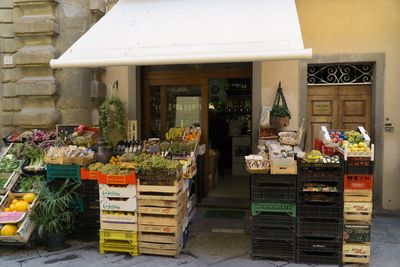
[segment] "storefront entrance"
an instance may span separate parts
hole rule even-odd
[[[165,139],[165,134],[170,128],[194,125],[199,125],[202,129],[201,143],[206,145],[207,149],[204,157],[204,175],[197,177],[197,197],[201,205],[223,207],[249,207],[249,176],[245,170],[244,155],[251,154],[252,80],[252,63],[231,63],[224,64],[181,65],[165,66],[150,66],[141,68],[141,80],[143,107],[143,118],[142,131],[144,139],[155,137]]]

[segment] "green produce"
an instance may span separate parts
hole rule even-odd
[[[140,153],[142,154],[135,155],[134,159],[132,160],[135,162],[140,163],[150,158],[151,157],[153,156],[150,154],[144,153]]]
[[[22,178],[20,182],[19,183],[18,190],[16,191],[21,192],[34,192],[39,193],[41,189],[45,186],[46,182],[46,180],[44,176],[27,176],[23,178]]]
[[[5,185],[7,181],[7,179],[5,178],[1,178],[0,181],[0,188],[3,188]]]
[[[8,153],[14,155],[17,159],[22,160],[26,159],[27,156],[35,149],[34,146],[31,145],[27,143],[14,143],[9,150]]]
[[[27,158],[29,161],[29,165],[25,167],[27,170],[34,171],[45,168],[44,167],[43,162],[44,161],[45,153],[44,151],[38,148],[32,148],[34,149],[30,150],[27,156]]]
[[[169,160],[159,156],[151,156],[151,157],[144,161],[140,163],[139,164],[137,168],[140,172],[142,171],[144,172],[152,170],[165,170],[169,171],[178,169],[181,165],[178,161],[174,160]]]
[[[128,175],[130,171],[126,169],[120,168],[122,167],[117,164],[105,164],[101,170],[101,172],[105,174],[120,175]]]
[[[0,173],[12,173],[12,172],[20,167],[20,160],[19,160],[13,155],[9,154],[0,159]]]
[[[91,171],[101,171],[101,170],[104,166],[105,165],[99,162],[95,162],[97,163],[90,164],[88,167],[88,170]]]

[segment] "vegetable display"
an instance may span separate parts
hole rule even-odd
[[[88,165],[88,170],[91,171],[100,171],[104,174],[121,175],[128,175],[130,171],[124,168],[117,164],[103,164],[98,162],[96,163],[95,163]]]
[[[39,193],[41,189],[45,186],[46,182],[46,180],[44,176],[37,175],[35,176],[27,176],[20,178],[20,179],[17,185],[17,192],[34,192]]]
[[[19,168],[21,163],[14,155],[10,154],[9,154],[0,159],[0,173],[11,173],[15,170]]]
[[[31,144],[27,143],[14,143],[10,148],[8,152],[8,154],[10,154],[14,155],[17,159],[22,160],[26,159],[31,152],[31,151],[35,149]]]
[[[32,148],[34,149],[30,150],[27,156],[27,158],[29,161],[29,165],[25,166],[24,169],[30,171],[36,171],[44,169],[44,163],[45,152],[42,150],[38,148]]]

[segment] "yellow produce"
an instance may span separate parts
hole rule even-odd
[[[18,201],[15,205],[15,211],[23,212],[28,210],[29,203],[25,201],[21,200],[23,201]]]
[[[17,226],[14,224],[7,224],[5,225],[1,228],[0,235],[5,236],[11,236],[16,234],[17,230]]]
[[[30,204],[35,200],[36,196],[36,194],[32,193],[28,193],[23,196],[23,200]]]
[[[9,207],[9,208],[11,211],[15,211],[15,204],[11,204]]]
[[[11,212],[11,209],[9,208],[5,208],[4,211],[7,212]]]
[[[18,203],[18,199],[13,199],[12,202],[12,204],[16,204],[17,201]]]

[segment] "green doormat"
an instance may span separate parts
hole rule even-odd
[[[206,210],[206,211],[203,217],[206,218],[212,218],[231,219],[244,219],[245,217],[245,213],[244,211],[228,210]]]

